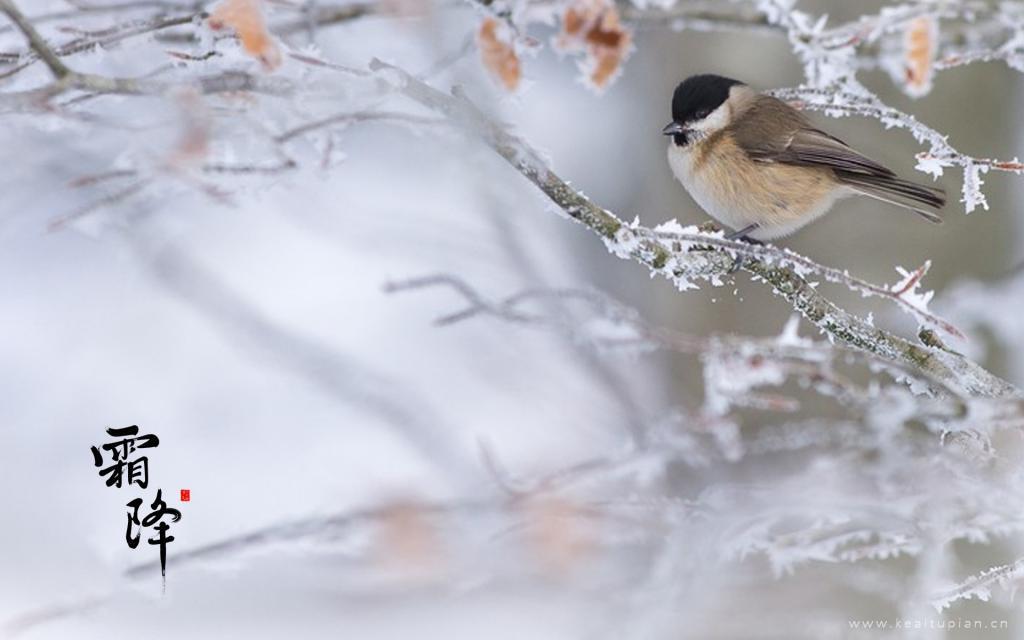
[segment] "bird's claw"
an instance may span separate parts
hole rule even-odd
[[[765,243],[759,240],[753,238],[748,235],[758,228],[759,224],[753,224],[738,230],[736,230],[725,235],[725,239],[730,240],[736,240],[757,246],[764,246]],[[738,255],[734,263],[727,273],[731,275],[735,273],[741,269],[744,265],[747,257],[742,255]]]

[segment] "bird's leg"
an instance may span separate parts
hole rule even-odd
[[[750,243],[750,244],[763,245],[764,243],[749,237],[749,234],[759,228],[759,224],[753,223],[741,229],[733,231],[725,235],[725,239],[730,240],[741,240]]]
[[[759,228],[759,224],[755,223],[747,226],[741,229],[732,231],[724,236],[726,240],[739,240],[754,245],[763,246],[764,243],[749,236],[749,234]],[[745,257],[740,254],[729,271],[730,275],[736,272],[744,266]]]

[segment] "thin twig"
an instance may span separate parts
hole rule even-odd
[[[835,374],[830,371],[832,363],[843,361],[886,371],[896,380],[916,379],[939,390],[952,404],[922,406],[922,415],[946,420],[959,418],[967,412],[967,400],[955,389],[934,378],[924,376],[917,369],[882,359],[869,352],[822,342],[720,336],[705,338],[688,335],[673,329],[651,325],[635,310],[599,292],[575,289],[527,289],[498,300],[489,300],[460,277],[449,274],[438,274],[385,283],[384,290],[388,294],[435,287],[446,287],[458,293],[468,305],[464,309],[438,317],[433,323],[438,326],[448,326],[483,314],[513,323],[564,330],[577,342],[590,343],[601,349],[627,348],[632,350],[662,348],[679,353],[720,358],[725,356],[761,359],[782,363],[802,362],[813,366],[813,376],[818,384],[834,379]],[[561,302],[580,302],[588,306],[601,319],[629,329],[625,337],[619,329],[610,336],[596,335],[569,319],[558,314],[556,308],[550,316],[523,310],[523,304],[545,300]],[[853,393],[853,385],[845,382],[828,392],[842,401],[854,399],[856,403],[872,402],[870,393]],[[1012,415],[1021,415],[1020,402],[1013,401],[1005,408]]]
[[[963,153],[948,143],[947,136],[917,120],[914,116],[883,104],[876,98],[814,88],[799,87],[773,90],[768,93],[783,100],[790,101],[800,108],[824,112],[832,117],[854,115],[875,119],[890,127],[908,130],[919,141],[930,145],[929,151],[918,154],[919,159],[934,159],[964,167],[972,166],[984,166],[996,170],[1024,174],[1024,163],[1017,160],[1004,160],[976,157]]]
[[[55,77],[60,80],[71,74],[71,70],[61,61],[56,53],[50,48],[42,37],[15,4],[13,0],[0,0],[0,11],[4,12],[25,36],[31,47],[45,63]]]
[[[275,142],[283,143],[310,132],[320,129],[348,123],[378,120],[388,120],[425,125],[447,124],[447,120],[420,116],[400,112],[382,111],[347,111],[304,124],[285,131],[275,137]]]

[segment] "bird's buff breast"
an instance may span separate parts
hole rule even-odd
[[[734,144],[728,141],[708,138],[683,147],[669,143],[668,160],[673,173],[694,199],[706,212],[722,224],[737,230],[758,223],[761,228],[750,234],[754,239],[767,240],[790,234],[825,213],[833,204],[837,195],[833,178],[827,171],[765,163],[756,163]]]

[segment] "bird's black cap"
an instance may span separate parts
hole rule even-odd
[[[675,123],[684,123],[699,119],[718,108],[728,97],[731,86],[742,84],[736,80],[713,74],[702,74],[689,77],[678,85],[674,93],[672,101],[672,118]]]

